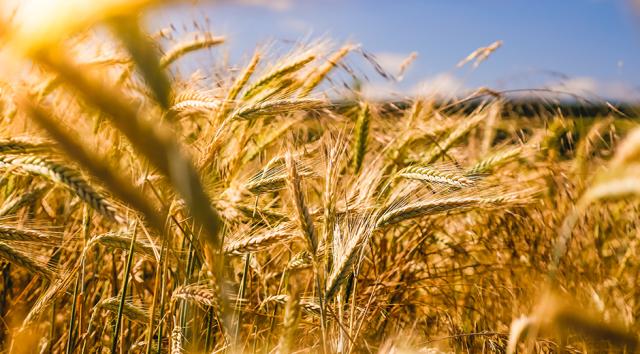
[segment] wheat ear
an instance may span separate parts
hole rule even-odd
[[[429,164],[433,162],[448,151],[456,142],[462,138],[479,124],[487,116],[484,114],[476,114],[476,115],[466,119],[452,131],[447,136],[444,140],[438,142],[421,160],[424,164]]]
[[[85,246],[85,252],[89,249],[98,244],[99,244],[116,249],[127,250],[131,249],[131,243],[132,239],[130,235],[123,233],[114,233],[107,233],[95,236],[88,240]],[[135,243],[134,252],[142,254],[153,259],[158,259],[152,246],[143,241],[136,239]]]
[[[392,208],[382,214],[378,219],[376,226],[378,228],[398,223],[402,221],[418,217],[465,209],[472,207],[479,208],[493,208],[508,205],[514,202],[515,198],[508,196],[500,196],[491,198],[477,197],[453,197],[430,201],[418,202],[403,206]]]
[[[313,89],[319,85],[326,76],[347,54],[357,47],[351,44],[347,44],[342,47],[330,57],[327,60],[323,65],[313,71],[304,82],[300,90],[300,97],[307,96]]]
[[[51,144],[34,137],[20,137],[16,138],[10,138],[0,139],[0,154],[12,154],[16,155],[21,154],[30,154],[44,152],[50,150]]]
[[[0,225],[0,241],[5,242],[15,241],[26,242],[31,242],[43,244],[51,244],[55,240],[52,236],[42,232],[34,230],[13,228],[14,227],[4,226]]]
[[[326,107],[326,104],[323,100],[307,98],[299,98],[295,99],[279,99],[250,104],[237,110],[231,114],[231,119],[236,119],[251,120],[263,116],[273,115],[303,110],[311,110]]]
[[[416,180],[433,183],[447,185],[460,188],[468,187],[474,184],[474,181],[467,177],[448,171],[443,171],[428,167],[420,166],[409,166],[399,171],[395,176],[407,179]]]
[[[191,285],[180,286],[174,290],[171,296],[171,300],[172,306],[178,300],[190,301],[200,305],[201,306],[211,307],[219,317],[221,313],[221,304],[218,290],[207,285],[197,284],[189,284]]]
[[[141,308],[134,305],[130,302],[126,301],[122,309],[122,314],[128,319],[142,324],[146,324],[149,320],[149,313]],[[113,297],[102,300],[98,303],[97,308],[106,310],[115,314],[119,312],[120,298],[118,297]]]
[[[307,300],[301,299],[300,302],[300,308],[308,314],[315,316],[320,316],[321,312],[321,308],[316,302],[312,302]],[[283,294],[276,295],[272,295],[264,299],[259,307],[263,307],[267,304],[273,302],[277,303],[281,305],[286,305],[290,297],[289,295]]]
[[[8,244],[4,242],[0,242],[0,257],[4,258],[7,261],[14,264],[26,269],[31,272],[42,277],[48,281],[52,281],[55,277],[54,272],[44,266],[33,260],[33,258],[26,254],[13,248]]]
[[[249,237],[231,242],[224,247],[224,252],[228,255],[242,255],[262,251],[274,245],[283,243],[287,241],[291,238],[291,234],[289,231],[280,229],[275,229],[259,235],[253,235]]]
[[[478,162],[467,170],[466,175],[474,175],[488,173],[492,172],[495,169],[519,157],[523,151],[522,147],[517,147],[515,148],[497,152],[492,154]]]
[[[301,184],[301,179],[292,156],[291,153],[287,153],[285,157],[285,161],[288,172],[287,184],[294,203],[298,225],[307,243],[308,248],[312,255],[316,254],[318,243],[316,232],[312,218],[306,205]]]
[[[315,59],[315,55],[310,53],[285,65],[276,68],[260,78],[254,83],[248,87],[243,96],[245,100],[254,96],[270,85],[271,83],[280,79],[303,68],[307,64]]]
[[[192,40],[186,41],[179,43],[167,51],[160,59],[160,67],[164,68],[170,65],[184,55],[198,50],[208,48],[219,45],[225,42],[225,37],[206,35],[201,38],[197,38]]]

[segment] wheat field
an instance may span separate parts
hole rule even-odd
[[[586,117],[562,113],[550,92],[533,114],[523,114],[508,93],[480,87],[467,96],[444,100],[434,94],[395,102],[366,99],[356,85],[341,87],[333,75],[351,73],[347,61],[368,56],[358,43],[335,43],[325,38],[297,43],[281,54],[261,45],[239,63],[202,63],[202,71],[184,73],[178,65],[199,51],[214,51],[228,39],[201,29],[187,35],[170,26],[156,34],[145,30],[140,15],[164,3],[150,0],[100,0],[57,10],[53,17],[43,9],[16,26],[20,13],[7,15],[0,25],[4,77],[0,85],[0,339],[4,353],[429,353],[636,352],[640,309],[639,274],[640,126],[634,114],[609,104],[607,111]],[[474,52],[458,65],[479,64],[502,44],[498,42]]]

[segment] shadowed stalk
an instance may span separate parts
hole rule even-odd
[[[233,342],[234,347],[236,347],[236,350],[239,350],[240,340],[240,329],[242,321],[242,313],[239,308],[240,308],[241,300],[244,299],[247,285],[247,280],[249,268],[251,254],[246,254],[245,258],[243,270],[242,277],[240,284],[240,288],[236,298],[235,305],[237,309],[235,313],[235,324]]]
[[[79,274],[76,278],[76,282],[75,285],[72,299],[73,299],[71,310],[70,318],[68,335],[66,349],[66,353],[68,354],[72,353],[75,334],[75,330],[76,308],[78,300],[78,291],[81,278]]]
[[[151,354],[152,350],[152,344],[154,328],[154,319],[156,315],[156,305],[160,291],[161,279],[161,275],[163,274],[164,264],[169,262],[166,261],[167,247],[168,238],[166,236],[163,240],[161,248],[160,259],[156,266],[155,270],[154,285],[153,295],[151,305],[151,314],[149,320],[147,332],[147,336],[146,340],[147,344],[146,353]]]
[[[117,354],[117,345],[120,333],[120,329],[122,320],[123,309],[124,309],[130,270],[133,258],[135,244],[137,233],[137,223],[135,223],[133,229],[131,242],[129,251],[123,275],[123,280],[117,316],[116,321],[114,326],[111,350],[112,354]]]
[[[161,68],[162,65],[156,47],[142,30],[135,16],[118,17],[112,20],[112,26],[119,39],[123,42],[143,76],[154,93],[158,102],[164,109],[168,109],[170,105],[170,83],[168,78]]]
[[[306,204],[301,184],[301,179],[296,167],[295,161],[291,153],[285,154],[285,162],[288,172],[287,184],[293,199],[296,212],[297,222],[307,244],[307,247],[314,261],[314,275],[316,290],[319,294],[321,310],[324,304],[322,303],[323,293],[321,285],[323,283],[321,279],[323,270],[321,265],[317,257],[318,241],[317,234],[312,217]],[[324,311],[322,311],[321,322],[321,326],[323,342],[322,346],[324,354],[326,351],[326,336]],[[292,306],[298,306],[299,304],[292,304]],[[285,346],[289,344],[284,343]]]
[[[295,345],[295,337],[300,317],[300,307],[299,288],[295,281],[289,283],[289,290],[288,299],[285,306],[283,325],[283,330],[278,345],[277,353],[286,354],[292,353]]]
[[[23,105],[27,110],[32,118],[55,140],[56,140],[61,148],[78,162],[89,170],[95,177],[99,179],[109,187],[110,191],[139,211],[144,215],[146,220],[158,230],[164,230],[164,219],[158,211],[145,199],[148,199],[135,189],[131,187],[129,183],[115,173],[113,169],[100,159],[90,152],[78,141],[60,127],[55,118],[46,112],[41,106],[37,105],[27,98],[25,96],[22,101]]]
[[[205,244],[209,255],[212,269],[217,269],[213,263],[216,257],[213,256],[220,244],[218,232],[221,225],[221,220],[217,213],[212,207],[208,196],[204,193],[199,176],[172,136],[167,127],[160,124],[151,125],[140,116],[135,105],[130,104],[126,99],[113,88],[82,72],[74,65],[62,57],[61,53],[43,53],[37,58],[42,62],[59,73],[87,100],[108,114],[114,124],[145,157],[172,181],[173,187],[177,189],[187,204],[195,219],[199,221],[206,230]]]

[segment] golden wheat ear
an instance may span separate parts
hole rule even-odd
[[[244,100],[248,100],[270,87],[276,86],[280,81],[286,78],[290,75],[297,72],[303,68],[309,63],[316,59],[316,54],[314,50],[308,50],[307,52],[291,58],[287,61],[280,65],[275,67],[261,77],[255,82],[248,87],[242,97]]]
[[[295,209],[296,220],[307,244],[309,252],[315,257],[318,246],[318,239],[313,220],[310,214],[306,203],[303,188],[302,190],[301,180],[294,158],[289,152],[285,156],[285,163],[287,168],[288,176],[286,181]]]
[[[350,44],[346,44],[328,58],[326,62],[321,66],[313,70],[306,78],[300,90],[299,96],[304,97],[310,94],[337,65],[352,51],[358,46]]]

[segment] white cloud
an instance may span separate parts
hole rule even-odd
[[[640,101],[640,89],[637,87],[633,87],[627,83],[621,82],[608,82],[601,86],[599,90],[600,96],[616,100],[625,101]]]
[[[410,54],[408,53],[381,52],[374,54],[377,62],[381,65],[384,70],[394,74],[398,72],[402,64],[408,56]]]
[[[393,82],[387,81],[380,82],[374,82],[376,83],[369,82],[363,83],[361,91],[362,95],[367,99],[374,100],[388,99],[392,97],[397,96],[398,90],[396,86]]]
[[[635,87],[628,83],[620,81],[610,81],[598,80],[592,77],[584,76],[567,79],[560,82],[556,81],[540,87],[556,92],[524,92],[518,96],[524,95],[539,98],[573,99],[566,94],[574,95],[578,98],[588,99],[597,102],[601,100],[608,100],[624,102],[640,102],[640,87]],[[450,73],[442,73],[424,79],[412,87],[408,87],[391,81],[382,81],[363,83],[362,92],[367,99],[390,99],[420,96],[429,96],[444,99],[463,98],[478,88],[466,86],[463,80]]]
[[[555,91],[564,92],[580,96],[591,96],[597,95],[598,86],[599,86],[595,79],[588,77],[575,77],[563,81],[559,83],[555,83],[548,86],[549,89]]]
[[[436,96],[447,99],[461,96],[466,92],[468,92],[468,88],[464,84],[462,80],[449,73],[443,73],[432,77],[424,79],[416,85],[414,87],[411,91],[411,94],[425,96]]]
[[[275,11],[283,12],[290,9],[293,5],[293,0],[236,0],[236,3],[239,4],[249,6],[256,6],[265,7]]]
[[[469,92],[469,88],[465,86],[462,80],[449,73],[443,73],[424,79],[412,87],[406,88],[402,88],[396,83],[389,81],[376,82],[363,84],[362,92],[365,97],[371,99],[385,99],[418,96],[433,96],[443,99],[450,99],[462,96]]]
[[[606,99],[624,101],[636,101],[640,100],[640,90],[627,83],[620,81],[603,81],[590,77],[575,77],[563,81],[559,83],[554,83],[546,86],[548,89],[575,95],[585,98],[598,99]]]
[[[376,62],[380,65],[385,72],[393,76],[398,81],[402,81],[406,72],[410,70],[412,64],[418,56],[417,52],[406,53],[388,52],[380,52],[374,54]]]

